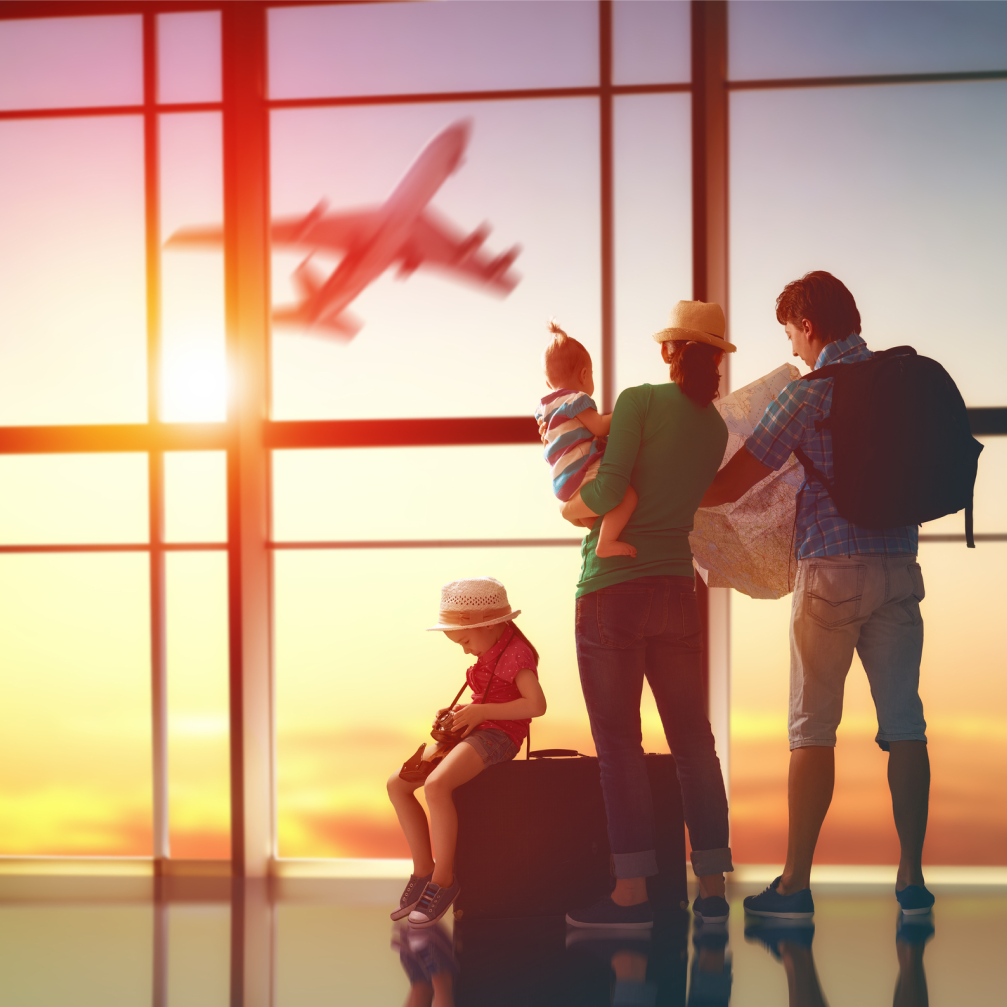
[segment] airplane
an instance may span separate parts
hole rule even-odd
[[[460,168],[473,126],[469,119],[457,121],[438,134],[423,149],[382,206],[328,213],[325,200],[304,216],[274,219],[271,226],[272,246],[312,249],[292,275],[301,300],[296,305],[273,310],[273,322],[296,325],[324,335],[350,341],[364,324],[345,309],[370,284],[392,266],[398,264],[398,278],[405,279],[423,265],[478,284],[501,297],[510,294],[521,278],[510,269],[521,248],[517,245],[493,258],[482,247],[491,229],[484,222],[467,236],[428,204],[446,180]],[[219,247],[223,241],[222,226],[181,228],[166,241],[166,247]],[[342,253],[342,259],[326,279],[310,262],[315,251]]]

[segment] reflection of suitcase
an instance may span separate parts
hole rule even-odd
[[[453,793],[459,818],[456,870],[462,891],[455,905],[455,917],[469,919],[560,915],[589,904],[611,891],[610,855],[597,758],[563,758],[547,756],[575,754],[560,750],[547,750],[534,756],[492,766]],[[648,879],[648,891],[655,910],[678,908],[686,899],[684,827],[680,791],[672,755],[646,755],[654,805],[659,875]]]

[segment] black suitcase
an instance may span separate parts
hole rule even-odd
[[[588,905],[609,892],[613,885],[605,815],[597,759],[548,749],[527,759],[517,759],[490,767],[454,792],[459,821],[455,870],[462,888],[455,905],[455,919],[490,919],[565,915],[568,911]],[[654,805],[658,875],[647,880],[649,896],[655,911],[678,909],[687,901],[684,826],[680,791],[672,755],[646,755],[646,762]],[[551,757],[562,752],[576,757]]]

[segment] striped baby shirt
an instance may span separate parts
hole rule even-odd
[[[594,400],[584,392],[567,389],[559,389],[544,397],[535,411],[535,419],[546,422],[544,458],[551,467],[554,493],[558,499],[565,502],[575,495],[582,485],[586,471],[603,457],[606,438],[596,438],[576,417],[586,409],[597,409]]]

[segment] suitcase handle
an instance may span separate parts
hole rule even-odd
[[[575,750],[565,749],[546,749],[528,752],[528,758],[535,759],[544,758],[567,757],[590,758]]]

